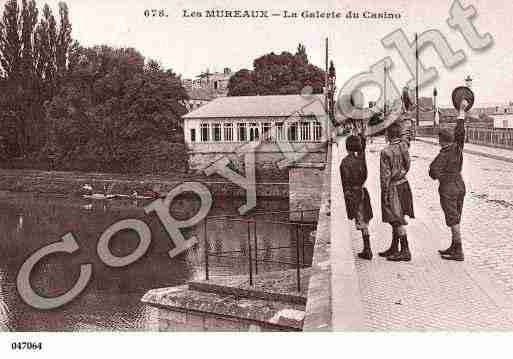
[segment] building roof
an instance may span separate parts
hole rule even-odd
[[[209,101],[217,97],[218,96],[215,91],[214,89],[208,88],[191,88],[191,89],[187,91],[188,95],[191,100],[200,100]]]
[[[218,98],[193,111],[183,116],[184,119],[205,118],[231,118],[254,117],[287,117],[296,114],[311,115],[324,115],[324,99],[323,95],[312,95],[308,96],[296,95],[271,95],[269,96],[244,96],[224,97]]]

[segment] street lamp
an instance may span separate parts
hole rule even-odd
[[[436,86],[433,91],[433,104],[434,116],[434,120],[433,127],[435,128],[437,124],[436,118],[437,116],[437,96],[438,94]]]
[[[388,70],[387,65],[385,62],[384,69],[384,84],[383,91],[384,103],[383,108],[384,116],[386,116],[387,110],[387,72]]]
[[[333,61],[330,61],[330,66],[328,72],[328,82],[327,86],[328,96],[328,113],[330,120],[332,124],[335,124],[335,115],[334,104],[335,106],[334,96],[336,89],[335,83],[336,77],[336,73]]]
[[[472,86],[472,82],[473,80],[469,74],[465,79],[465,86],[469,88],[473,87]]]

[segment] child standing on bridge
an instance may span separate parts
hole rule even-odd
[[[404,216],[408,215],[410,218],[414,218],[412,195],[410,186],[406,176],[410,168],[409,143],[402,136],[402,127],[397,121],[388,127],[386,131],[386,137],[390,143],[380,152],[380,178],[381,190],[382,222],[389,223],[392,227],[392,242],[389,249],[378,254],[392,261],[411,261],[411,255],[408,244],[406,228],[407,222]],[[399,252],[399,243],[401,247]]]
[[[373,216],[369,193],[364,186],[368,174],[365,154],[366,140],[364,136],[360,133],[359,135],[350,135],[346,140],[346,148],[348,155],[341,161],[340,172],[347,213],[348,218],[355,221],[356,229],[361,231],[363,240],[363,251],[358,253],[358,257],[363,259],[372,260],[372,255],[368,225]]]
[[[432,179],[439,180],[439,188],[440,202],[444,213],[447,226],[450,227],[452,234],[452,242],[449,248],[439,251],[443,259],[461,261],[465,260],[462,248],[460,226],[461,217],[464,199],[466,191],[465,184],[461,175],[463,160],[463,149],[465,137],[464,118],[464,114],[460,114],[453,134],[449,129],[441,129],[439,132],[439,141],[441,148],[440,152],[431,164],[429,168],[429,174]]]

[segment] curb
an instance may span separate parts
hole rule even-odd
[[[330,184],[331,178],[331,158],[332,146],[330,145],[328,149],[326,165],[323,176],[323,191],[317,227],[315,235],[316,235],[312,261],[311,274],[308,286],[307,297],[303,327],[303,331],[328,331],[332,330],[332,292],[331,275],[330,248],[331,244],[330,231],[330,208],[331,188]]]
[[[339,180],[337,181],[332,181],[330,190],[331,196],[331,249],[330,256],[332,272],[331,282],[332,288],[332,329],[335,331],[361,331],[368,330],[365,323],[364,306],[362,300],[358,275],[356,267],[355,258],[353,253],[351,232],[352,228],[352,222],[347,219],[344,199],[341,188],[333,188],[339,185]],[[332,172],[331,179],[339,178],[338,159],[334,157],[338,155],[338,151],[333,151],[331,160]],[[340,137],[338,149],[341,150],[345,148],[341,144],[345,137]],[[337,193],[336,198],[333,194]],[[339,230],[335,233],[337,227]]]

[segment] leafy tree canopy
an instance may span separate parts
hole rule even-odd
[[[66,84],[47,107],[47,115],[54,124],[54,141],[48,151],[57,150],[61,158],[72,161],[83,160],[87,162],[96,162],[101,169],[107,166],[124,173],[144,160],[146,151],[150,149],[154,152],[155,143],[181,141],[181,116],[187,111],[184,105],[187,95],[178,76],[170,70],[164,71],[156,61],[151,60],[146,63],[142,55],[134,49],[115,49],[104,45],[91,48],[77,48],[72,55],[74,62]],[[171,152],[168,156],[179,155]]]
[[[325,79],[325,72],[314,65],[309,63],[305,46],[300,43],[296,53],[284,52],[280,54],[270,53],[262,56],[254,60],[253,64],[254,70],[243,69],[236,72],[230,79],[228,86],[229,96],[264,95],[289,94],[299,94],[305,86],[312,86],[314,93],[322,93]]]

